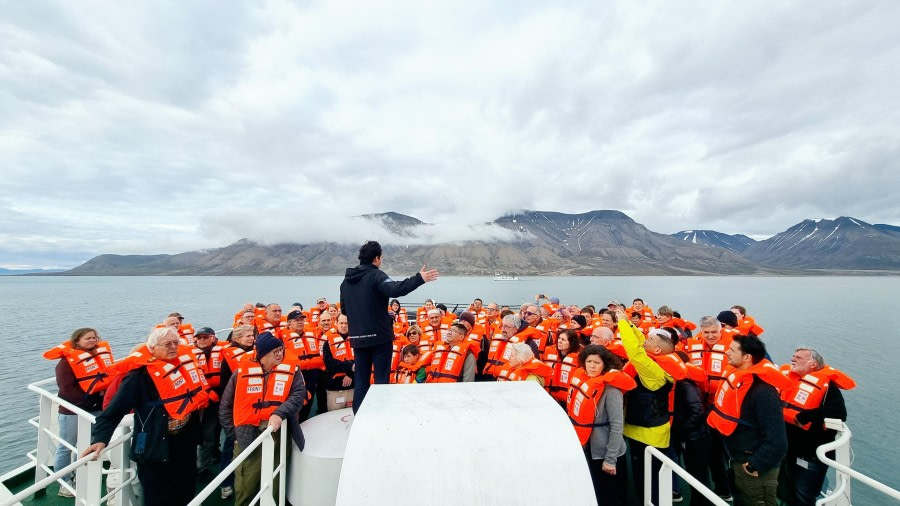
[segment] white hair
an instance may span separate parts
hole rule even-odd
[[[509,360],[511,363],[515,361],[518,364],[522,364],[530,362],[535,357],[532,349],[527,343],[513,343],[508,346],[512,352]]]
[[[147,338],[146,343],[148,347],[155,347],[161,339],[170,333],[174,334],[177,338],[178,334],[174,329],[170,327],[161,327],[152,329]]]
[[[699,326],[701,328],[717,327],[717,329],[721,329],[721,324],[716,317],[710,316],[705,316],[700,319]]]

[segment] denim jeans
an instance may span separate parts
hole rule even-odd
[[[779,498],[788,506],[814,506],[824,484],[828,467],[816,458],[801,459],[796,457],[787,456],[781,467],[781,472],[779,476],[778,491]]]
[[[70,414],[58,413],[59,435],[63,440],[72,445],[75,446],[77,438],[78,420],[78,415]],[[59,444],[56,449],[54,457],[54,470],[58,471],[72,463],[72,453],[64,444]],[[73,478],[72,473],[69,473],[62,478],[71,484]]]

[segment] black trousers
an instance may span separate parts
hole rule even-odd
[[[389,383],[390,364],[392,355],[392,343],[388,342],[383,344],[370,347],[354,348],[355,367],[354,372],[354,384],[353,413],[357,412],[363,401],[370,386],[370,381],[374,370],[375,384],[385,384]]]
[[[675,446],[676,451],[683,459],[685,468],[689,474],[708,487],[710,486],[709,479],[709,434],[705,437],[696,440],[686,441]],[[707,506],[711,504],[704,496],[692,490],[690,506]]]
[[[167,436],[169,448],[169,461],[160,463],[137,463],[138,476],[142,486],[145,506],[180,506],[188,504],[194,497],[197,477],[196,456],[197,447],[195,434],[191,431],[186,431],[180,434]],[[161,444],[167,444],[164,440]]]
[[[318,379],[320,370],[318,369],[310,369],[306,370],[301,370],[307,392],[311,395],[317,392]],[[299,422],[301,423],[308,419],[313,405],[312,399],[304,404],[299,413]]]
[[[593,460],[590,453],[589,445],[585,445],[585,454],[590,472],[596,499],[599,506],[625,506],[627,503],[627,482],[628,478],[627,463],[627,457],[625,453],[616,460],[616,474],[612,475],[603,471],[602,468],[603,460]]]
[[[713,483],[713,487],[715,492],[720,495],[729,495],[731,492],[731,486],[730,479],[728,475],[729,465],[729,459],[725,450],[723,437],[718,431],[711,431],[710,436],[710,446],[708,463],[710,473]]]
[[[644,450],[648,445],[636,440],[630,438],[626,438],[630,455],[630,459],[632,470],[632,476],[636,494],[641,504],[645,504],[644,493],[644,465],[645,459]],[[651,494],[651,500],[653,504],[659,504],[659,485],[658,474],[662,464],[661,460],[653,458],[651,473],[652,473]]]

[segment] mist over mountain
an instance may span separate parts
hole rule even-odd
[[[492,222],[479,225],[442,225],[425,223],[413,217],[393,212],[357,217],[390,232],[382,241],[386,268],[393,272],[416,272],[424,264],[437,268],[445,275],[491,275],[497,272],[521,275],[757,275],[802,274],[805,269],[900,270],[900,232],[880,229],[849,217],[836,220],[805,221],[768,240],[757,242],[743,235],[730,235],[708,230],[686,231],[670,235],[653,232],[618,210],[598,210],[577,214],[524,210],[506,214]],[[245,238],[225,247],[170,255],[100,255],[69,271],[65,275],[338,275],[357,263],[358,245],[331,242],[266,244]]]

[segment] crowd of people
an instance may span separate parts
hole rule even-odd
[[[393,282],[377,272],[382,250],[362,247],[359,272],[349,273],[338,304],[321,297],[311,309],[294,303],[284,315],[280,303],[247,304],[234,314],[233,329],[221,340],[210,327],[195,329],[177,312],[168,316],[125,359],[117,360],[94,328],[77,329],[69,340],[44,354],[55,361],[60,397],[77,408],[97,415],[90,445],[82,455],[102,452],[123,416],[134,411],[135,425],[131,451],[143,487],[145,504],[186,504],[193,497],[198,474],[217,474],[265,429],[287,429],[300,450],[305,446],[300,422],[327,409],[327,391],[353,391],[355,412],[371,382],[396,384],[495,381],[534,381],[542,386],[567,414],[583,448],[598,504],[627,504],[629,459],[635,496],[644,504],[644,449],[650,445],[668,455],[720,497],[738,504],[814,504],[828,469],[815,457],[815,449],[835,436],[824,425],[824,418],[847,419],[841,391],[856,387],[851,377],[828,365],[819,350],[799,345],[790,360],[779,368],[766,353],[764,331],[741,305],[691,322],[666,305],[655,311],[637,297],[628,308],[614,299],[604,307],[567,305],[542,293],[514,307],[477,299],[457,314],[429,298],[420,308],[406,308],[396,299],[438,276],[427,269],[404,281]],[[259,449],[221,486],[222,499],[235,495],[235,504],[246,505],[259,490]],[[75,413],[60,406],[60,436],[74,444]],[[61,444],[54,461],[59,470],[70,462],[71,453]],[[650,500],[658,505],[658,462],[655,458]],[[700,494],[693,493],[690,504],[708,504]],[[684,500],[676,485],[672,501]]]

